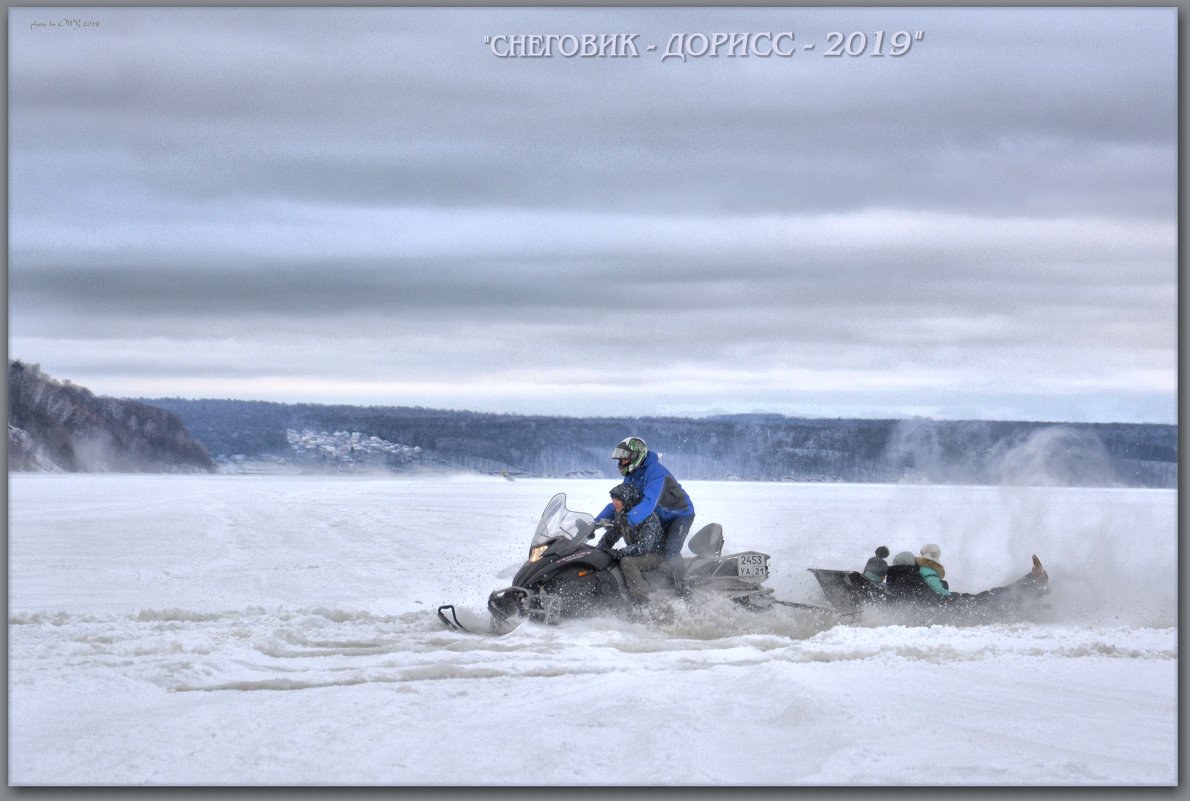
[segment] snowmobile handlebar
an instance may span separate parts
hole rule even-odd
[[[613,522],[605,519],[597,519],[592,522],[589,529],[585,533],[584,539],[592,539],[595,535],[596,531],[602,528],[610,528]]]

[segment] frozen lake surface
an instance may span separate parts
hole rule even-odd
[[[762,613],[715,607],[660,627],[601,618],[549,627],[527,624],[500,638],[444,631],[433,611],[447,601],[480,612],[490,591],[505,586],[524,558],[537,517],[554,492],[565,491],[572,508],[597,512],[614,482],[456,478],[66,475],[13,474],[9,483],[9,783],[15,785],[1062,785],[1172,785],[1177,783],[1177,495],[1163,490],[686,482],[703,523],[723,523],[727,552],[769,552],[776,598],[824,603],[807,567],[860,568],[877,545],[916,552],[924,542],[939,542],[952,589],[974,592],[1019,578],[1037,552],[1052,577],[1051,609],[1040,623],[961,627],[835,626],[786,606]]]

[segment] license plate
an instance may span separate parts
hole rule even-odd
[[[767,558],[764,554],[755,553],[740,554],[737,558],[737,564],[738,576],[743,577],[768,577]]]

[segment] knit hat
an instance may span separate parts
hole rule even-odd
[[[894,565],[915,565],[915,558],[911,552],[904,551],[898,553],[894,558]]]
[[[922,557],[935,562],[940,562],[941,549],[937,544],[929,543],[930,544],[923,545],[920,552]]]
[[[888,557],[890,552],[887,546],[883,546],[878,547],[875,551],[876,557],[883,559]]]
[[[612,488],[609,493],[612,498],[620,500],[623,502],[625,509],[630,509],[637,505],[643,498],[643,494],[639,488],[632,484],[626,482]]]

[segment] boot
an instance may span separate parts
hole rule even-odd
[[[653,601],[651,592],[637,593],[630,590],[629,593],[629,597],[635,605],[644,607],[650,605]]]

